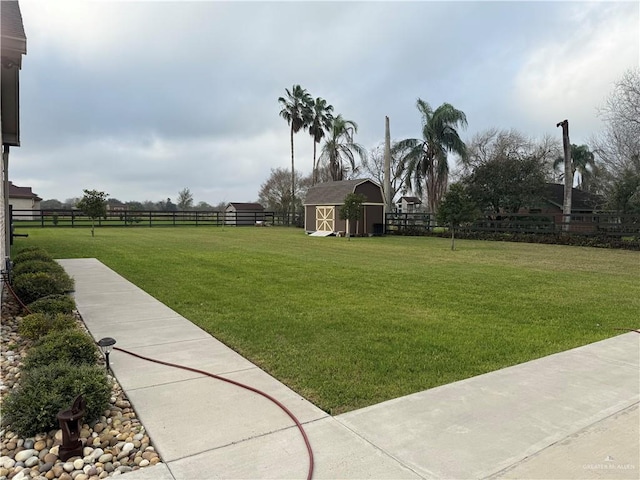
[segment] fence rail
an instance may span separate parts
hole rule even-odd
[[[106,216],[96,219],[96,226],[107,227],[152,227],[175,226],[230,226],[269,225],[287,226],[292,224],[289,215],[272,212],[230,212],[208,211],[109,211]],[[79,210],[64,210],[60,209],[42,210],[21,210],[13,209],[11,223],[18,227],[58,227],[62,228],[67,227],[73,228],[90,227],[92,222],[90,218]]]
[[[612,212],[605,213],[575,214],[566,217],[561,214],[510,214],[486,216],[479,219],[474,222],[462,225],[459,229],[464,232],[515,233],[526,234],[555,234],[565,232],[578,235],[619,237],[640,235],[640,215],[623,214]],[[386,217],[386,232],[408,235],[417,235],[429,233],[435,228],[442,226],[436,224],[431,214],[421,213],[388,213]]]
[[[485,216],[472,223],[462,225],[459,230],[467,232],[546,234],[555,234],[567,231],[577,235],[596,235],[612,237],[640,236],[640,215],[621,214],[613,212],[571,215],[567,223],[562,214],[512,214]],[[109,211],[105,217],[97,219],[96,225],[106,227],[221,226],[273,225],[284,226],[295,225],[290,215],[272,212],[171,211]],[[21,210],[13,209],[11,221],[15,227],[62,227],[79,228],[91,226],[91,219],[79,210]],[[432,215],[425,213],[386,213],[385,232],[389,234],[418,235],[428,234],[439,227]]]

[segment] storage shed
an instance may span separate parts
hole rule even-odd
[[[340,219],[339,211],[344,202],[346,196],[351,193],[362,194],[366,199],[363,205],[363,215],[356,228],[356,222],[350,222],[350,235],[367,235],[384,233],[384,197],[380,185],[369,179],[355,179],[350,180],[327,182],[318,184],[309,188],[307,194],[304,205],[305,213],[305,229],[307,233],[320,232],[330,233],[346,232],[348,222]]]
[[[225,225],[238,226],[243,226],[254,225],[258,222],[263,222],[265,219],[264,207],[258,203],[245,203],[233,202],[228,204],[225,210]]]

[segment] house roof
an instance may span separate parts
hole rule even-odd
[[[264,210],[264,206],[259,203],[246,203],[234,202],[230,202],[227,206],[227,207],[232,206],[234,207],[236,211],[243,210],[245,211],[250,210]]]
[[[599,206],[603,204],[603,200],[601,196],[574,188],[572,188],[572,211],[592,211]],[[549,184],[546,185],[545,200],[561,209],[563,208],[564,196],[564,185],[560,184]]]
[[[399,200],[400,202],[404,201],[408,204],[422,204],[422,202],[418,197],[412,196],[402,196]]]
[[[21,187],[14,185],[10,180],[9,185],[9,198],[13,198],[20,199],[18,198],[29,199],[33,199],[37,201],[41,201],[42,200],[39,196],[32,192],[32,187]]]
[[[6,1],[0,1],[0,11],[1,53],[3,57],[8,57],[20,66],[22,54],[26,54],[26,37],[19,5],[17,1]]]
[[[317,184],[309,188],[304,203],[306,205],[322,205],[326,204],[333,205],[342,205],[347,194],[355,192],[356,187],[365,182],[369,182],[378,187],[378,184],[369,179],[356,179],[349,180],[326,182]]]

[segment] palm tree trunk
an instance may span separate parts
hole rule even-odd
[[[291,163],[292,167],[291,176],[291,207],[292,215],[291,222],[295,223],[295,209],[296,211],[295,202],[295,179],[294,156],[294,137],[293,124],[290,130],[291,157]]]
[[[314,138],[313,143],[313,160],[312,181],[312,185],[315,185],[317,181],[317,175],[316,168],[317,170],[316,161],[316,142]]]

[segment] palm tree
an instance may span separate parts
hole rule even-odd
[[[332,113],[333,111],[333,106],[327,104],[326,100],[319,97],[314,101],[312,99],[311,106],[312,114],[310,123],[308,128],[314,142],[313,147],[313,159],[312,182],[314,186],[317,182],[316,147],[325,136],[325,132],[330,130],[333,119]]]
[[[366,158],[366,149],[361,145],[353,142],[353,135],[357,132],[358,126],[354,121],[346,120],[340,115],[336,117],[334,117],[329,130],[329,135],[322,149],[320,158],[326,162],[329,168],[331,179],[335,181],[339,181],[344,179],[346,171],[346,162],[348,161],[351,167],[352,171],[356,171],[355,153],[362,159]]]
[[[282,106],[280,116],[285,119],[290,126],[291,164],[291,193],[292,217],[295,222],[295,177],[294,154],[294,134],[303,129],[307,128],[310,122],[311,112],[310,104],[313,100],[309,93],[299,85],[293,85],[292,90],[286,89],[286,97],[279,97],[278,101]]]
[[[595,164],[595,157],[587,145],[579,145],[571,144],[572,171],[574,175],[578,173],[580,176],[577,184],[577,188],[583,190],[588,191],[590,187],[590,181],[597,168]],[[564,163],[564,157],[558,157],[554,162],[553,167],[556,169],[561,168]],[[560,173],[559,178],[562,179],[565,175]]]
[[[406,139],[397,143],[394,150],[398,152],[406,152],[401,160],[407,172],[406,179],[406,186],[421,196],[423,191],[423,181],[426,188],[428,204],[431,213],[435,215],[441,200],[447,188],[449,168],[447,160],[447,153],[454,152],[466,159],[467,149],[465,144],[460,138],[456,128],[467,126],[466,114],[445,102],[434,111],[429,104],[419,98],[416,105],[422,116],[422,139]]]

